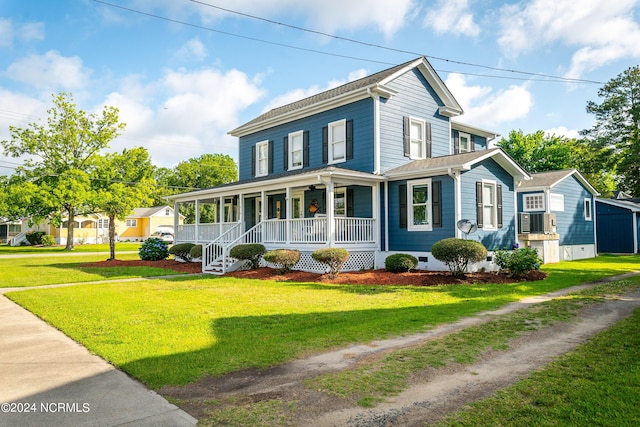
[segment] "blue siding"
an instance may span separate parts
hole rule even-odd
[[[432,156],[435,157],[449,154],[449,118],[439,115],[438,108],[443,104],[419,71],[415,70],[408,72],[389,83],[389,87],[399,93],[388,99],[382,100],[380,106],[380,134],[381,156],[381,171],[385,171],[411,161],[408,157],[404,157],[403,142],[403,117],[410,116],[420,118],[431,124],[432,140]]]
[[[473,134],[469,134],[472,136],[474,143],[474,150],[476,151],[487,150],[487,139],[481,136]],[[451,153],[455,153],[455,136],[456,130],[452,129],[450,136],[450,149]]]
[[[284,164],[284,154],[283,138],[290,133],[302,130],[309,131],[309,168],[322,166],[322,128],[331,122],[343,119],[353,120],[353,159],[335,165],[346,168],[366,172],[372,172],[374,167],[373,120],[373,99],[365,99],[360,101],[301,119],[251,134],[240,138],[239,145],[239,180],[251,179],[251,152],[256,143],[266,140],[272,140],[274,144],[273,174],[280,174],[285,172],[288,165]]]
[[[408,229],[399,227],[400,220],[399,203],[399,186],[408,182],[406,181],[397,181],[389,183],[389,248],[392,251],[424,251],[429,252],[434,243],[445,238],[455,237],[455,215],[454,186],[452,178],[448,176],[439,176],[437,177],[432,177],[432,182],[437,181],[442,181],[442,227],[433,229],[432,231],[408,231]]]
[[[515,214],[513,177],[492,159],[487,159],[461,175],[462,209],[462,218],[477,222],[476,205],[476,182],[484,180],[491,180],[502,186],[503,218],[503,228],[489,230],[480,228],[474,233],[469,235],[469,239],[478,240],[489,250],[504,248],[511,248],[515,241]]]
[[[633,215],[636,215],[631,210],[603,203],[596,203],[597,227],[597,250],[601,253],[634,253],[633,232]],[[635,230],[637,234],[640,230]]]
[[[550,211],[556,214],[557,232],[560,236],[559,245],[566,245],[594,244],[594,202],[593,197],[577,179],[573,175],[551,189],[551,193],[560,194],[564,194],[564,212],[560,212]],[[592,220],[589,221],[585,220],[584,209],[584,198],[591,198]]]

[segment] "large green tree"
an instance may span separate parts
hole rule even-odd
[[[94,210],[107,214],[109,218],[109,230],[110,260],[115,259],[115,220],[125,220],[126,216],[132,213],[135,208],[147,205],[152,202],[151,194],[155,187],[155,182],[153,178],[154,168],[150,160],[149,153],[143,148],[124,149],[121,153],[111,153],[98,157],[95,161],[95,166],[92,172],[93,199],[90,203]]]
[[[591,101],[587,103],[586,111],[595,115],[596,120],[592,128],[584,132],[594,149],[603,151],[615,164],[619,188],[636,196],[640,196],[640,65],[628,69],[606,83],[598,92],[598,96],[603,100],[599,103]]]
[[[108,147],[110,141],[117,137],[124,128],[124,124],[119,123],[118,110],[113,107],[104,107],[101,114],[88,114],[76,107],[71,94],[62,93],[53,96],[53,107],[49,109],[47,123],[34,122],[23,128],[10,126],[11,139],[1,141],[6,156],[25,158],[23,165],[16,170],[16,179],[13,202],[20,203],[24,216],[30,216],[33,221],[40,221],[47,217],[58,223],[63,215],[67,215],[67,250],[73,249],[74,219],[76,213],[83,212],[92,197],[90,174],[95,159],[99,152]]]

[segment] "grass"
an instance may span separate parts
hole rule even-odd
[[[218,375],[248,367],[263,368],[312,353],[353,343],[420,331],[529,296],[541,294],[598,278],[640,269],[640,257],[607,257],[555,265],[544,268],[550,273],[547,279],[539,282],[496,285],[417,287],[377,287],[193,277],[180,279],[75,286],[66,288],[31,290],[7,295],[91,350],[155,389],[168,385],[186,384],[208,375]]]
[[[92,281],[142,277],[146,277],[181,274],[173,270],[151,267],[140,266],[134,267],[81,267],[81,264],[106,260],[105,255],[94,255],[89,254],[82,256],[53,256],[49,257],[5,258],[0,257],[0,270],[2,274],[0,284],[0,288],[13,287],[34,287],[53,284],[87,282]],[[140,259],[137,254],[120,254],[117,259]]]
[[[35,254],[33,253],[49,254],[53,254],[57,252],[64,253],[70,253],[65,250],[65,246],[53,246],[49,247],[37,246],[11,246],[4,244],[0,246],[0,258],[4,255]],[[108,253],[110,249],[108,244],[86,244],[84,245],[75,245],[73,252],[101,252]],[[119,252],[132,251],[138,251],[140,247],[141,243],[137,242],[116,242],[116,256],[120,259]]]

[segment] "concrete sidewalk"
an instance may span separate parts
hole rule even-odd
[[[59,331],[7,299],[4,295],[0,295],[0,426],[179,426],[196,426],[197,420],[93,354]]]

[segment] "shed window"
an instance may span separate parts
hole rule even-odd
[[[584,202],[584,216],[586,221],[591,221],[592,219],[592,203],[591,199],[585,197]]]

